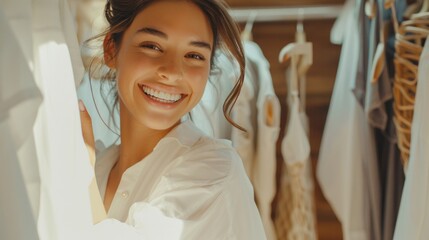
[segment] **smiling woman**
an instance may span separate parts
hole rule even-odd
[[[233,239],[258,240],[266,238],[254,199],[253,189],[245,172],[240,158],[229,142],[210,138],[202,133],[186,116],[200,101],[212,69],[215,65],[215,52],[221,50],[235,58],[240,67],[240,75],[234,88],[224,104],[225,117],[235,126],[228,116],[239,93],[244,77],[244,56],[237,28],[228,14],[223,1],[207,0],[145,0],[135,1],[109,0],[105,8],[105,15],[110,26],[99,38],[104,38],[104,61],[110,70],[103,79],[115,82],[113,91],[117,91],[117,106],[120,118],[120,132],[121,144],[112,146],[96,156],[95,171],[100,196],[108,217],[96,225],[97,234],[104,239],[156,239],[196,239]],[[84,136],[90,149],[94,148],[90,116],[82,105],[81,114]]]

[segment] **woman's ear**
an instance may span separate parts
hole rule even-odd
[[[115,55],[116,57],[116,51],[115,44],[112,40],[111,38],[111,34],[107,34],[103,41],[104,59],[105,64],[110,68],[113,69],[117,68],[116,67],[116,60]]]

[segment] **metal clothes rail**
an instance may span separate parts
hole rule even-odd
[[[248,17],[254,16],[254,21],[257,22],[287,21],[302,20],[327,19],[333,19],[337,18],[342,9],[343,5],[321,5],[319,6],[298,6],[284,7],[242,8],[232,8],[229,12],[234,19],[238,22],[245,22],[250,18]]]

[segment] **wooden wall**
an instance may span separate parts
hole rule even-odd
[[[307,112],[310,122],[310,129],[311,155],[313,166],[313,170],[316,168],[319,149],[325,121],[328,110],[338,64],[341,46],[330,44],[330,31],[334,22],[334,18],[329,20],[310,20],[304,21],[304,29],[307,36],[307,41],[313,42],[313,64],[309,70],[307,76]],[[277,147],[277,159],[278,165],[282,164],[283,160],[280,150],[280,145],[284,135],[288,109],[286,102],[287,91],[285,75],[286,65],[278,63],[278,56],[281,49],[286,45],[294,41],[296,25],[296,21],[289,21],[285,22],[258,22],[254,23],[253,32],[253,40],[258,43],[271,66],[271,72],[275,91],[281,103],[282,109],[282,122],[280,135]],[[342,239],[341,227],[331,208],[324,198],[316,181],[316,208],[318,224],[318,234],[320,240],[338,240]],[[233,7],[246,7],[283,6],[334,4],[341,4],[345,1],[335,0],[228,0],[227,2]],[[278,177],[282,172],[278,171]]]

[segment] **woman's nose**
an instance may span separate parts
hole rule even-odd
[[[181,79],[183,76],[182,67],[180,61],[175,59],[166,59],[161,65],[158,70],[158,73],[161,78],[167,80],[171,81],[175,81]]]

